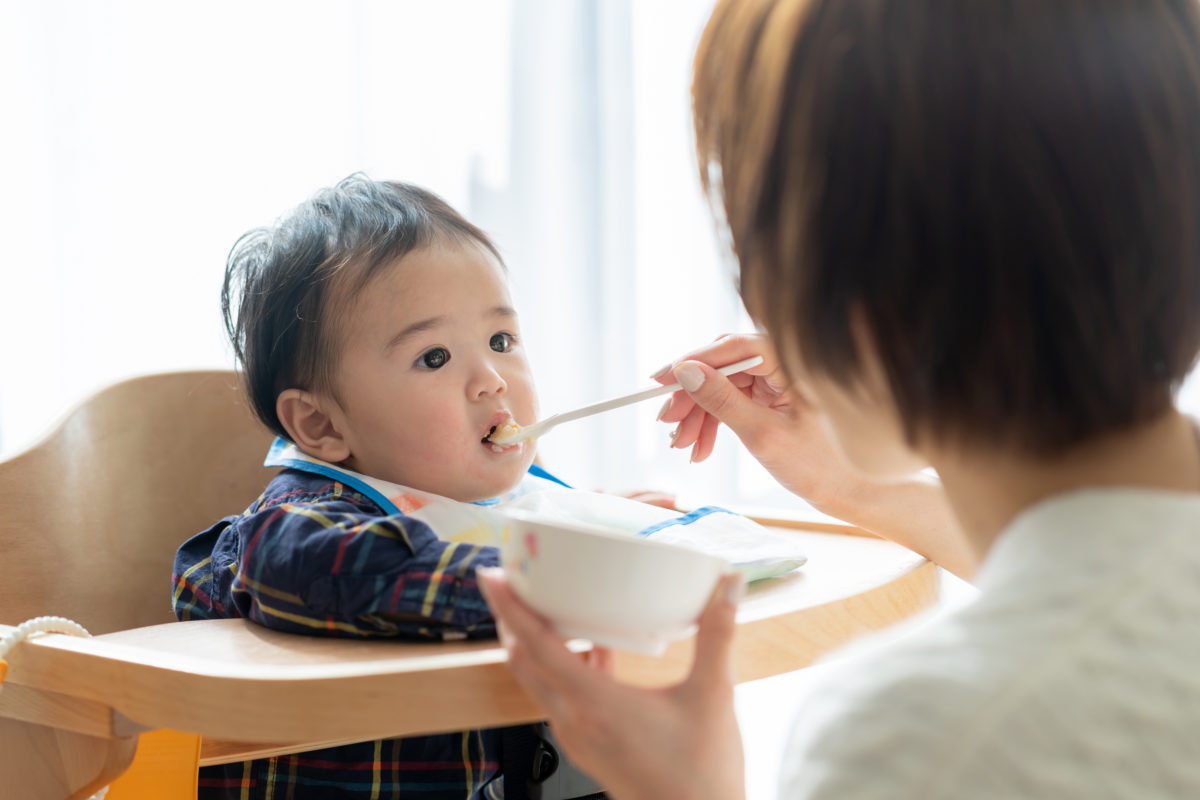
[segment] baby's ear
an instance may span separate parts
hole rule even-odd
[[[350,450],[332,414],[334,401],[300,389],[287,389],[277,397],[276,406],[277,416],[293,442],[308,454],[330,463],[339,463],[350,456]]]

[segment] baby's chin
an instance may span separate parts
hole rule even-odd
[[[455,488],[454,494],[445,494],[453,499],[463,502],[476,502],[491,499],[505,494],[513,490],[520,484],[528,469],[529,464],[525,463],[517,470],[516,466],[495,470],[495,474],[483,475],[477,480],[462,484]]]

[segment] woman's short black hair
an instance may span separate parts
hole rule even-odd
[[[1200,28],[1196,0],[726,0],[718,4],[697,52],[693,96],[701,178],[724,214],[740,266],[741,291],[748,310],[772,336],[784,359],[852,386],[863,372],[854,319],[877,354],[909,438],[966,439],[1048,457],[1097,434],[1137,424],[1165,411],[1200,349]]]
[[[464,218],[440,197],[419,187],[399,182],[374,181],[355,173],[331,187],[322,190],[273,225],[249,231],[236,242],[228,257],[221,297],[225,326],[242,371],[247,395],[257,416],[276,434],[288,436],[276,414],[276,397],[288,387],[332,392],[337,351],[335,331],[339,310],[329,307],[331,289],[338,287],[338,297],[350,302],[382,267],[440,240],[480,246],[502,263],[499,252],[486,234]]]

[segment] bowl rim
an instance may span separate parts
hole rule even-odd
[[[727,572],[733,568],[729,560],[721,556],[681,544],[657,541],[634,533],[628,533],[599,524],[582,521],[548,518],[531,512],[527,509],[506,509],[502,513],[507,517],[518,521],[564,528],[573,532],[624,542],[631,542],[638,546],[646,546],[673,551],[682,551],[721,563]]]

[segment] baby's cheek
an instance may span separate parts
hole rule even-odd
[[[524,424],[530,424],[538,419],[540,414],[536,391],[531,387],[529,387],[521,404],[525,413],[528,417],[528,421]]]
[[[415,432],[420,436],[437,436],[443,440],[460,435],[467,432],[468,423],[463,419],[463,415],[457,412],[445,403],[427,403],[420,414],[409,421],[415,426]]]

